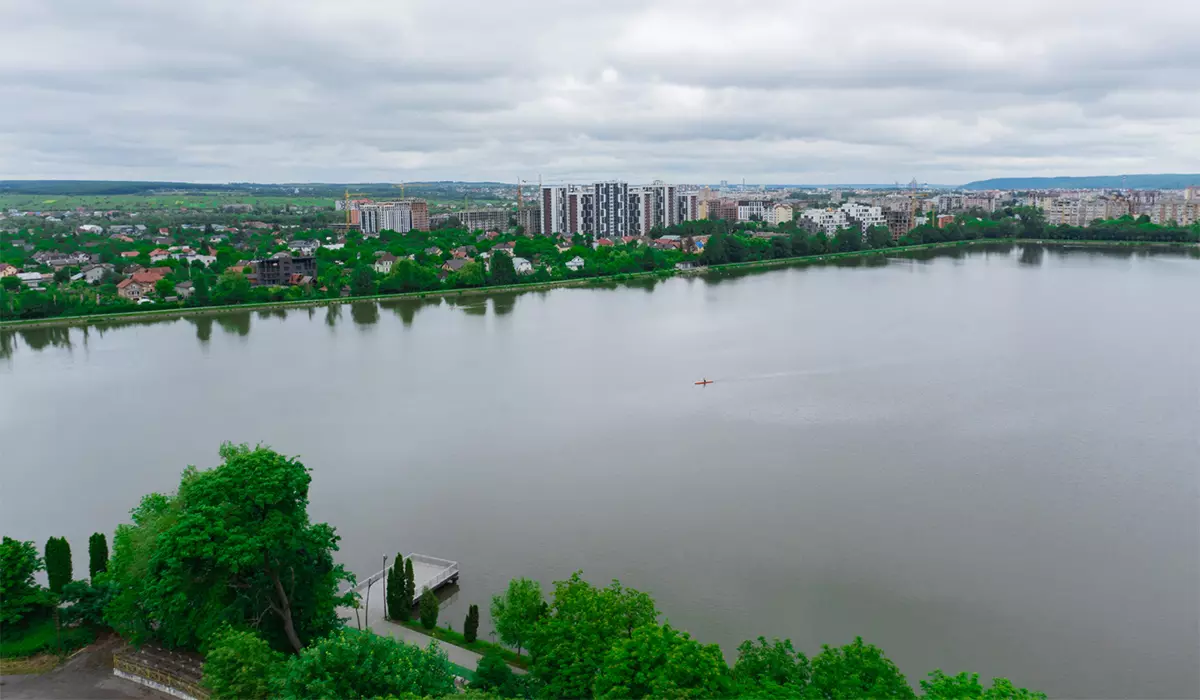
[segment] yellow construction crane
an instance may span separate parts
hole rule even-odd
[[[393,185],[393,186],[400,189],[401,193],[401,199],[406,199],[405,192],[405,183],[397,184]]]
[[[352,219],[350,203],[350,196],[359,196],[367,194],[363,192],[350,192],[347,187],[345,194],[344,202],[345,218],[345,233],[348,233],[352,224]]]

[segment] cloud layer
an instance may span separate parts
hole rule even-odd
[[[205,0],[199,3],[146,0],[0,0],[0,178],[164,179],[202,181],[345,181],[575,179],[609,178],[796,183],[923,181],[952,184],[990,176],[1200,171],[1200,3],[1149,0],[1133,5],[1106,0],[1009,0],[1004,3],[868,0],[761,0],[755,3],[659,0],[468,2],[464,0]]]

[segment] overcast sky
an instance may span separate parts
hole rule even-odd
[[[678,182],[871,183],[918,180],[946,185],[1008,175],[1083,175],[1200,171],[1200,2],[1185,0],[956,0],[757,0],[752,3],[698,0],[509,1],[423,0],[0,0],[0,179],[60,178],[288,182],[316,181],[517,180],[661,179]]]

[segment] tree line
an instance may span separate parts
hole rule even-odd
[[[455,694],[454,669],[435,641],[424,649],[367,631],[348,628],[338,609],[359,607],[353,576],[333,560],[340,539],[332,526],[308,520],[310,470],[299,461],[268,448],[226,444],[219,449],[221,463],[210,469],[185,468],[175,493],[146,495],[114,533],[111,556],[105,536],[97,532],[89,541],[89,580],[73,580],[69,543],[51,537],[42,559],[33,544],[5,537],[0,548],[0,594],[5,635],[19,634],[31,620],[52,610],[66,625],[113,629],[130,642],[205,653],[204,682],[218,698],[444,696]],[[652,596],[614,581],[603,587],[591,584],[578,572],[555,584],[547,599],[537,581],[517,579],[491,601],[490,616],[501,641],[530,659],[528,675],[516,675],[497,652],[488,652],[478,666],[471,693],[477,696],[525,698],[592,697],[617,698],[675,697],[916,698],[916,691],[883,651],[859,638],[844,646],[825,646],[811,659],[785,639],[744,641],[730,666],[715,644],[704,644],[664,622]],[[938,670],[919,682],[922,698],[1045,698],[998,678],[985,690],[974,673],[946,674]],[[414,602],[412,560],[396,556],[385,588],[389,618],[409,620]],[[422,625],[432,630],[437,621],[438,599],[427,589],[418,603]],[[469,643],[478,635],[479,608],[471,605],[463,628]],[[38,587],[33,574],[46,569],[49,588]]]

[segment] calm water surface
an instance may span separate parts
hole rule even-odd
[[[807,653],[861,635],[884,648],[913,681],[935,668],[1004,676],[1059,697],[1198,697],[1200,690],[1200,260],[1194,255],[1000,247],[862,266],[788,269],[746,275],[424,303],[406,302],[185,319],[110,328],[40,330],[0,336],[0,532],[27,540],[65,534],[75,547],[76,571],[86,569],[86,535],[114,529],[145,492],[173,489],[185,464],[212,466],[220,441],[263,442],[301,457],[314,471],[311,512],[343,535],[342,561],[361,576],[377,570],[383,553],[415,551],[460,560],[464,577],[441,615],[459,629],[468,603],[486,603],[512,577],[527,575],[548,585],[580,568],[595,583],[615,579],[653,594],[668,620],[731,651],[743,638],[789,636]]]

